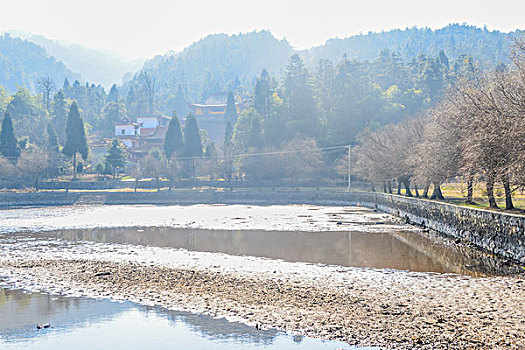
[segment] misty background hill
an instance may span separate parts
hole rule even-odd
[[[24,87],[34,91],[36,80],[48,76],[56,82],[63,82],[66,77],[71,80],[81,79],[81,75],[72,71],[65,64],[49,54],[43,47],[28,41],[13,37],[8,34],[3,34],[0,38],[0,85],[11,92],[15,92],[19,87]]]
[[[10,31],[12,36],[24,39],[43,47],[50,55],[54,56],[57,60],[62,62],[71,70],[80,74],[83,80],[100,84],[108,89],[114,84],[120,84],[127,73],[131,74],[140,69],[145,60],[143,59],[127,59],[112,53],[101,50],[92,49],[79,44],[68,43],[56,40],[50,39],[42,35],[34,35],[30,33],[15,31]]]

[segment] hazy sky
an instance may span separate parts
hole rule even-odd
[[[0,30],[23,30],[45,35],[52,38],[75,42],[94,48],[109,50],[126,57],[147,57],[173,50],[178,51],[210,33],[227,33],[232,34],[268,28],[278,38],[286,38],[294,47],[305,48],[317,45],[332,37],[344,37],[360,33],[416,26],[441,27],[451,22],[466,23],[506,31],[525,28],[525,0],[432,0],[387,0],[383,1],[365,0],[354,1],[348,0],[257,0],[140,0],[15,0],[3,1],[0,13]]]

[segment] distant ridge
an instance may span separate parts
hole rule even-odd
[[[64,64],[51,55],[42,47],[26,40],[15,38],[8,34],[4,34],[0,36],[0,85],[11,92],[15,92],[19,87],[23,87],[35,90],[35,81],[43,77],[49,77],[54,80],[56,84],[60,86],[66,77],[71,80],[81,79],[80,74],[75,73]]]
[[[72,44],[50,39],[44,36],[17,31],[12,31],[10,35],[22,38],[41,46],[45,48],[47,52],[58,60],[61,61],[70,69],[81,74],[83,79],[87,81],[102,85],[108,89],[113,84],[120,84],[127,73],[132,74],[140,68],[144,62],[143,58],[132,60],[123,58],[111,53],[105,51],[92,49],[78,44]]]
[[[509,49],[513,38],[523,35],[523,31],[508,33],[493,31],[464,24],[451,24],[440,29],[418,28],[397,29],[384,32],[357,35],[342,39],[330,39],[325,44],[306,50],[296,50],[285,40],[279,40],[266,30],[234,35],[218,34],[210,35],[192,44],[181,52],[169,52],[146,61],[142,69],[147,70],[159,82],[160,96],[173,95],[176,87],[180,84],[186,92],[188,98],[194,102],[202,100],[202,95],[208,92],[225,91],[232,89],[244,89],[252,87],[256,77],[264,67],[273,75],[279,77],[279,73],[286,67],[289,57],[296,52],[301,55],[310,69],[316,68],[320,59],[328,59],[337,64],[345,54],[351,60],[376,60],[384,49],[398,54],[400,58],[409,61],[421,54],[436,57],[442,49],[450,59],[455,59],[465,54],[472,56],[481,68],[489,68],[508,60]],[[129,86],[138,83],[138,73],[125,84]]]

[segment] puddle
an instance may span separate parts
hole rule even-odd
[[[162,308],[141,306],[129,302],[119,303],[106,300],[53,296],[46,294],[0,289],[0,349],[35,349],[74,350],[89,349],[211,349],[266,349],[270,350],[289,349],[357,349],[344,343],[290,335],[274,330],[257,330],[253,327],[242,324],[195,314],[170,311]],[[37,330],[36,323],[50,323],[50,328]]]
[[[368,268],[405,270],[419,272],[453,273],[477,276],[487,274],[510,273],[511,268],[502,261],[492,256],[468,247],[453,245],[443,238],[412,231],[400,231],[384,233],[352,232],[300,232],[278,231],[237,230],[233,231],[217,230],[166,228],[153,227],[133,228],[119,228],[68,230],[38,233],[38,237],[57,238],[70,241],[92,241],[100,243],[109,243],[178,248],[200,252],[223,253],[231,255],[263,257],[273,259],[280,259],[291,262],[302,262]]]

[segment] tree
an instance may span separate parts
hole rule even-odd
[[[60,146],[57,133],[51,121],[47,126],[46,130],[47,134],[47,138],[46,143],[47,151],[46,153],[48,158],[49,168],[49,172],[52,179],[54,180],[57,174],[61,158],[60,153]]]
[[[163,146],[166,156],[169,162],[173,155],[176,155],[182,151],[184,146],[184,142],[180,124],[179,120],[175,112],[173,116],[169,123],[168,128],[166,132]]]
[[[52,123],[48,123],[47,128],[46,126],[47,138],[47,148],[49,152],[51,152],[58,153],[60,150],[60,146],[58,138],[58,135]]]
[[[169,111],[173,111],[173,112],[178,114],[179,115],[187,115],[189,112],[188,104],[184,95],[184,93],[181,85],[179,84],[176,91],[174,96],[167,101],[165,108],[165,110]]]
[[[49,77],[44,77],[36,81],[37,89],[41,94],[42,92],[42,100],[43,104],[46,109],[46,110],[49,114],[51,111],[51,93],[56,90],[56,86],[53,80]]]
[[[40,190],[39,189],[39,182],[40,178],[44,175],[46,170],[48,166],[48,157],[46,153],[42,150],[38,148],[34,148],[30,150],[25,150],[21,155],[17,163],[17,168],[22,178],[26,178],[31,181],[36,191]]]
[[[105,157],[105,161],[106,167],[112,169],[113,180],[115,180],[116,170],[117,167],[123,168],[125,166],[127,157],[125,152],[118,139],[116,137],[112,142],[111,146],[108,148],[108,152]]]
[[[140,165],[144,172],[144,174],[150,176],[156,180],[157,191],[160,191],[160,177],[163,170],[164,159],[162,157],[162,153],[159,148],[154,148],[150,150],[149,154],[140,160]]]
[[[64,154],[69,157],[73,157],[73,179],[76,179],[77,163],[77,153],[79,153],[85,161],[88,156],[89,150],[86,137],[84,122],[80,115],[76,100],[71,105],[67,120],[66,131],[66,141],[63,150]]]
[[[272,93],[271,88],[271,78],[266,69],[263,69],[262,73],[257,79],[256,84],[254,90],[254,107],[259,113],[263,118],[264,122],[268,117],[270,112],[271,106]]]
[[[107,102],[119,102],[120,99],[119,96],[118,88],[117,88],[116,84],[113,84],[110,89],[110,91],[107,97]]]
[[[144,175],[144,170],[139,161],[139,164],[136,164],[130,167],[129,171],[129,175],[133,178],[134,178],[135,185],[134,188],[134,192],[136,192],[138,188],[138,185],[140,180]]]
[[[238,118],[236,105],[235,104],[235,100],[232,92],[230,91],[228,95],[226,105],[224,117],[224,122],[226,125],[229,121],[233,126],[236,123]]]
[[[61,143],[65,142],[65,126],[67,122],[67,117],[69,104],[66,98],[65,94],[63,90],[59,90],[54,96],[53,100],[52,109],[52,121],[57,132]]]
[[[10,116],[9,112],[6,112],[2,123],[2,127],[0,133],[0,152],[2,156],[10,160],[14,164],[17,160],[20,155],[20,150],[13,126],[12,120]]]
[[[97,174],[97,180],[99,180],[100,174],[104,172],[105,168],[103,164],[101,163],[97,163],[96,167],[95,165],[95,170]]]
[[[195,169],[195,159],[203,157],[203,151],[201,137],[195,116],[191,113],[187,116],[184,131],[184,145],[182,154],[186,159],[187,169],[191,177],[194,177]]]
[[[285,101],[288,109],[288,119],[296,133],[309,137],[316,137],[320,136],[320,124],[310,80],[309,73],[305,67],[303,61],[298,54],[292,55],[286,68],[283,85]]]
[[[147,112],[150,116],[154,113],[155,109],[155,97],[157,89],[156,80],[148,71],[142,70],[139,75],[139,81],[141,89],[147,108]]]
[[[3,180],[12,180],[14,176],[16,171],[15,167],[12,162],[8,159],[0,155],[0,179]]]
[[[231,122],[228,122],[226,126],[225,133],[224,143],[223,147],[224,159],[222,163],[223,173],[225,180],[230,184],[233,176],[233,130]]]

